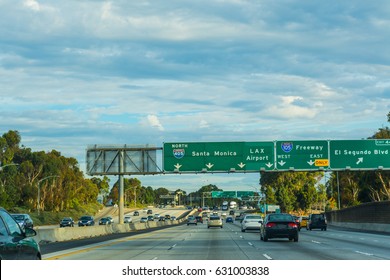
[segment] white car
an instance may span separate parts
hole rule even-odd
[[[124,219],[124,223],[132,223],[132,218],[129,216],[125,216]]]
[[[246,214],[244,218],[241,223],[241,231],[244,232],[247,230],[260,230],[261,225],[263,221],[263,220],[262,216],[253,214]]]

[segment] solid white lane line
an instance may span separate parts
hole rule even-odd
[[[272,258],[266,254],[263,254],[263,256],[269,260],[272,260]]]
[[[250,242],[247,243],[251,246],[252,246],[254,245]]]
[[[322,243],[318,241],[313,240],[310,242],[318,244],[322,244]]]
[[[373,254],[371,253],[362,252],[358,251],[354,251],[357,253],[362,254],[368,256],[373,256]]]

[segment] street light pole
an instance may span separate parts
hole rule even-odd
[[[39,216],[40,213],[40,183],[45,180],[50,178],[57,177],[61,177],[57,175],[50,175],[52,176],[48,176],[43,178],[38,181],[37,185],[38,189],[37,202],[37,210]]]

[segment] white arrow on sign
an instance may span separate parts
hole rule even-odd
[[[245,164],[241,162],[241,163],[237,165],[241,168],[242,168],[246,165],[247,164]]]
[[[286,162],[285,163],[282,159],[279,163],[278,161],[279,165],[283,166]]]
[[[311,160],[307,162],[311,167],[315,162]]]
[[[213,167],[213,164],[209,163],[205,165],[207,166],[206,167],[210,168],[209,169]]]
[[[267,167],[270,168],[274,165],[273,164],[269,162],[269,163],[266,164]]]
[[[177,169],[179,169],[183,166],[182,165],[181,166],[178,162],[176,165],[173,166]]]
[[[363,162],[363,158],[362,157],[357,159],[359,160],[356,162],[357,165]]]

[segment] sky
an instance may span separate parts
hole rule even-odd
[[[372,136],[379,128],[388,126],[387,115],[390,111],[390,0],[365,1],[259,0],[133,1],[120,0],[110,1],[0,0],[0,135],[12,129],[19,131],[23,145],[35,151],[58,150],[63,156],[76,158],[85,173],[86,148],[90,145],[151,145],[162,147],[164,142],[209,142],[342,139],[362,139]],[[259,174],[154,175],[136,177],[146,186],[192,191],[208,184],[214,184],[225,190],[254,190],[258,188]]]

